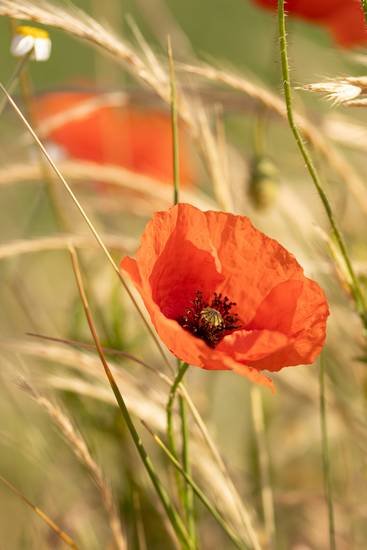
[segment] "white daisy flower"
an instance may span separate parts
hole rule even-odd
[[[37,61],[46,61],[50,57],[51,49],[51,41],[48,32],[39,28],[28,26],[18,26],[11,43],[11,53],[16,57],[22,57],[32,51],[31,58]]]

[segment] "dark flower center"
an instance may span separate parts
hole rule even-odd
[[[197,291],[195,297],[191,302],[190,306],[185,309],[185,313],[177,319],[178,323],[186,330],[190,332],[195,336],[205,341],[209,346],[213,348],[227,335],[241,328],[240,322],[237,313],[231,313],[231,308],[237,304],[234,302],[230,302],[226,295],[223,299],[222,294],[214,293],[214,298],[209,302],[204,300],[202,291]]]

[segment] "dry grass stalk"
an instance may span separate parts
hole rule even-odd
[[[133,76],[141,80],[156,92],[167,105],[170,101],[169,82],[166,70],[162,68],[158,60],[142,37],[140,41],[148,62],[144,62],[134,50],[110,31],[101,25],[91,17],[80,10],[70,7],[64,8],[44,0],[33,2],[29,0],[3,0],[0,6],[0,14],[20,19],[27,19],[58,28],[103,49],[126,66]],[[189,102],[181,89],[178,95],[178,101],[177,106],[179,115],[187,125],[193,137],[202,151],[208,170],[215,187],[225,186],[229,189],[229,183],[224,180],[224,173],[222,169],[218,170],[218,160],[221,155],[215,155],[216,163],[212,164],[212,150],[216,145],[216,141],[212,135],[207,143],[211,130],[203,117],[197,117],[198,106],[194,101]]]
[[[106,481],[99,465],[95,462],[90,453],[86,443],[81,434],[77,432],[70,419],[61,409],[44,396],[35,391],[30,387],[28,383],[22,381],[20,386],[29,393],[38,405],[42,407],[51,419],[58,427],[78,459],[87,469],[91,475],[96,485],[100,495],[102,503],[106,511],[116,546],[118,550],[126,550],[127,547],[120,520],[117,513],[111,490]]]
[[[47,160],[51,168],[79,211],[80,214],[98,243],[105,255],[108,261],[137,311],[142,321],[155,343],[161,355],[163,360],[169,369],[173,369],[171,365],[160,341],[148,322],[142,310],[125,280],[119,268],[108,249],[104,243],[94,225],[88,216],[85,210],[68,183],[50,156],[34,130],[0,81],[0,88],[3,93],[19,118],[32,136],[36,144]]]
[[[367,77],[344,77],[332,81],[309,84],[302,87],[302,89],[313,92],[322,93],[326,94],[326,99],[330,100],[335,105],[341,104],[347,106],[358,105],[361,101],[366,103],[366,97],[362,97],[367,93]]]
[[[161,208],[168,208],[172,203],[172,190],[170,185],[140,174],[129,171],[119,166],[111,165],[102,165],[97,163],[86,161],[60,161],[58,164],[59,169],[68,179],[78,183],[87,181],[92,182],[97,181],[110,184],[130,193],[138,193],[159,202]],[[35,182],[39,181],[42,175],[39,166],[34,164],[14,164],[7,166],[2,166],[0,170],[0,186],[4,186],[26,181],[31,182]],[[202,192],[194,191],[181,190],[182,202],[187,202],[203,209],[214,208],[214,202]]]
[[[179,25],[172,14],[168,5],[162,0],[136,0],[142,14],[146,20],[159,43],[164,48],[166,48],[166,37],[170,36],[172,41],[180,54],[186,57],[193,57],[193,50],[192,45],[188,37]]]
[[[257,536],[253,528],[249,512],[245,508],[225,465],[202,419],[188,393],[184,385],[182,383],[178,391],[185,399],[198,428],[215,462],[218,466],[227,485],[231,491],[239,516],[239,520],[243,522],[247,533],[255,550],[259,549],[259,545],[257,540]],[[150,370],[164,382],[169,388],[172,386],[173,380],[153,367],[143,362],[139,359],[119,350],[114,350],[107,348],[103,348],[105,353],[132,359],[136,363]],[[28,335],[59,343],[63,343],[83,349],[95,350],[93,345],[70,340],[64,340],[57,338],[33,334]],[[52,386],[61,389],[71,389],[66,379],[61,380],[55,376],[52,380]],[[95,395],[92,388],[83,383],[78,383],[79,393],[86,393],[91,396],[88,392],[92,389],[92,396]],[[106,396],[109,397],[111,393],[107,392]],[[114,402],[112,398],[111,402]]]
[[[364,183],[349,162],[325,140],[321,132],[308,120],[304,116],[297,113],[295,119],[298,126],[303,136],[318,153],[321,154],[330,167],[340,178],[342,182],[346,185],[357,200],[360,207],[367,213],[367,192]],[[182,70],[188,73],[197,75],[203,78],[229,86],[244,93],[252,98],[263,107],[279,116],[283,120],[287,119],[285,105],[282,99],[264,88],[253,83],[244,78],[210,66],[204,66],[182,65]]]
[[[351,121],[346,117],[342,117],[338,115],[325,117],[322,127],[323,131],[333,140],[347,147],[365,152],[367,151],[367,128],[361,124],[357,124],[355,121]]]
[[[44,1],[32,2],[28,0],[2,0],[0,7],[0,14],[22,19],[31,19],[47,25],[55,26],[80,38],[86,40],[108,52],[121,62],[125,63],[131,72],[151,87],[165,102],[169,104],[169,83],[165,72],[165,82],[157,80],[158,69],[153,72],[140,58],[136,52],[93,19],[79,10],[68,10]],[[343,156],[329,145],[315,126],[302,116],[297,114],[296,121],[305,139],[324,157],[326,161],[348,187],[363,210],[367,213],[367,196],[365,187],[361,179],[352,166],[345,160]],[[282,118],[286,120],[286,115],[284,103],[281,99],[264,88],[256,85],[243,78],[209,66],[202,67],[187,65],[183,65],[184,71],[207,79],[225,84],[245,93]],[[211,156],[207,154],[211,149],[211,143],[207,144],[207,136],[206,129],[196,115],[196,107],[194,102],[189,103],[181,92],[178,103],[178,109],[181,117],[188,125],[193,135],[202,148],[210,174],[216,186],[228,185],[223,179],[223,169],[218,173],[217,166],[211,165]],[[220,154],[215,156],[220,159]]]
[[[46,513],[37,506],[32,503],[24,494],[11,483],[7,479],[0,475],[0,481],[5,485],[16,495],[33,510],[64,543],[75,550],[79,548],[70,536],[61,529]]]
[[[71,6],[63,7],[55,3],[49,2],[42,0],[35,1],[25,0],[2,0],[0,7],[0,15],[4,15],[17,19],[31,20],[43,24],[58,28],[79,38],[85,40],[106,51],[121,62],[125,63],[134,73],[137,76],[151,87],[160,95],[165,95],[167,86],[166,83],[158,82],[150,72],[146,70],[146,67],[134,50],[125,44],[113,34],[111,30],[104,27],[94,19],[81,10]]]
[[[88,382],[72,375],[51,374],[47,378],[47,383],[55,388],[71,391],[81,395],[86,395],[115,407],[114,397],[109,389],[101,371],[99,359],[95,356],[84,352],[66,348],[62,345],[16,340],[0,340],[0,348],[6,351],[37,358],[60,364],[72,369],[78,375],[81,370],[92,379]],[[196,430],[191,433],[193,466],[202,480],[204,485],[212,494],[217,501],[223,514],[236,529],[251,540],[254,548],[261,548],[257,542],[257,535],[252,526],[251,515],[245,508],[229,476],[225,466],[208,434],[207,436],[212,446],[209,451],[198,439],[198,434]],[[119,385],[123,387],[127,405],[132,414],[148,423],[157,432],[165,435],[166,425],[166,393],[153,386],[147,378],[140,375],[140,371],[135,375],[110,361],[108,362]],[[162,373],[158,373],[165,385],[173,382],[168,379],[163,379]],[[192,402],[187,395],[189,408]],[[199,414],[193,406],[196,412],[195,420]],[[199,415],[199,422],[203,422]]]
[[[61,235],[49,237],[45,237],[34,239],[16,240],[0,246],[0,259],[10,258],[18,255],[55,250],[66,250],[70,244],[78,248],[98,248],[96,241],[92,237],[73,235],[69,235]],[[103,235],[104,242],[111,248],[126,251],[133,251],[136,246],[135,240],[125,237],[109,235]]]
[[[117,92],[110,92],[102,93],[79,102],[77,105],[66,109],[61,112],[54,115],[50,116],[43,120],[38,125],[38,135],[43,138],[48,136],[52,132],[68,123],[72,121],[81,120],[88,117],[95,112],[102,108],[109,107],[121,107],[126,106],[129,101],[129,95],[124,92],[121,91]],[[29,141],[28,135],[26,141]]]

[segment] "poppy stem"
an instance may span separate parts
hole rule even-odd
[[[188,364],[178,360],[178,369],[176,377],[170,389],[168,402],[166,407],[167,419],[167,433],[168,447],[173,456],[177,459],[178,455],[174,434],[173,421],[173,407],[176,394],[179,386],[189,366]],[[178,471],[176,469],[175,475],[177,490],[184,509],[188,528],[191,539],[195,548],[197,548],[195,521],[194,500],[193,488],[186,482],[183,483]],[[190,476],[189,441],[189,435],[187,417],[186,405],[184,397],[179,394],[179,408],[181,423],[182,447],[182,457],[183,467],[186,475]]]
[[[185,549],[192,550],[191,542],[185,527],[179,515],[175,509],[168,494],[162,485],[159,477],[136,429],[114,377],[105,357],[90,309],[83,282],[76,250],[71,245],[69,249],[71,257],[72,265],[77,285],[87,321],[91,333],[99,356],[109,383],[114,394],[121,413],[145,468],[167,515],[176,534]]]
[[[320,198],[331,227],[332,233],[342,256],[351,282],[350,287],[357,311],[362,321],[364,327],[367,331],[367,302],[356,275],[353,267],[342,235],[339,229],[327,196],[321,184],[319,176],[309,153],[296,124],[293,112],[289,65],[287,47],[285,16],[285,0],[278,0],[278,21],[280,44],[280,50],[283,86],[288,122],[296,143],[303,158],[314,185]]]
[[[179,146],[178,127],[177,104],[177,92],[172,49],[170,37],[168,36],[167,42],[168,46],[169,73],[170,83],[170,94],[171,116],[172,135],[173,159],[173,183],[174,189],[173,202],[175,206],[179,201],[179,189],[180,185],[179,166]]]
[[[237,535],[227,523],[220,513],[210,501],[192,478],[185,470],[174,455],[157,434],[152,431],[146,423],[142,421],[142,423],[149,432],[177,470],[185,479],[187,483],[191,486],[196,495],[224,530],[232,541],[236,548],[240,550],[247,550],[248,548],[247,544],[238,537]]]
[[[185,400],[180,394],[178,398],[179,402],[179,408],[181,420],[182,446],[182,460],[183,468],[187,475],[191,476],[191,470],[189,452],[189,435],[187,413],[187,408]],[[195,548],[197,548],[194,501],[194,493],[191,485],[185,480],[183,495],[183,501],[187,523],[189,533]]]
[[[334,513],[332,495],[332,488],[330,470],[330,459],[328,443],[327,421],[326,414],[325,383],[325,363],[323,353],[320,358],[319,382],[320,388],[320,415],[322,444],[322,457],[325,492],[328,508],[329,530],[329,546],[330,550],[336,550],[335,529]]]
[[[178,457],[176,442],[175,442],[173,422],[173,407],[176,394],[179,386],[189,366],[188,364],[180,361],[178,361],[178,370],[176,376],[170,389],[169,394],[168,400],[166,408],[167,426],[167,434],[168,448],[177,459],[177,455]],[[176,471],[176,482],[177,488],[181,501],[184,502],[183,489],[180,476]]]

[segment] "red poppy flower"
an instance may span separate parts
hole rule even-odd
[[[271,386],[272,382],[261,371],[277,371],[286,366],[312,363],[320,352],[325,340],[328,306],[324,293],[315,282],[305,277],[302,269],[293,256],[277,242],[255,229],[247,217],[212,211],[203,212],[190,205],[180,204],[167,211],[156,213],[145,229],[136,259],[125,257],[121,262],[121,270],[127,273],[141,295],[158,334],[173,354],[187,363],[209,370],[231,370],[247,376],[256,382]]]
[[[152,177],[163,182],[173,183],[171,122],[168,114],[155,110],[144,110],[132,107],[103,106],[67,122],[50,132],[48,136],[53,142],[60,146],[73,158],[91,161],[103,164],[115,164],[137,173]],[[55,92],[42,95],[37,98],[35,104],[35,114],[39,121],[81,105],[89,99],[98,98],[98,93],[74,92]],[[185,141],[185,137],[182,132],[180,138],[180,161],[181,179],[184,184],[192,180],[188,147]]]
[[[360,0],[286,0],[285,7],[287,13],[325,27],[331,32],[336,42],[342,46],[347,47],[357,46],[367,42],[367,31]],[[258,4],[266,8],[276,10],[278,5],[277,0],[253,0]]]

